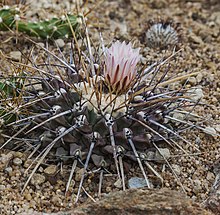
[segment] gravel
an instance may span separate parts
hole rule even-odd
[[[142,47],[143,63],[150,63],[161,58],[169,52],[150,49],[141,39],[146,30],[148,20],[160,17],[167,19],[171,18],[176,22],[180,22],[182,29],[182,51],[171,65],[170,76],[181,75],[191,72],[199,72],[198,76],[190,78],[186,87],[195,87],[196,101],[199,97],[201,103],[208,104],[195,107],[194,112],[205,119],[203,123],[208,132],[203,132],[193,128],[183,136],[190,144],[178,140],[179,145],[189,152],[188,156],[178,149],[170,149],[169,161],[172,165],[172,171],[165,163],[157,164],[151,162],[152,166],[162,175],[165,187],[176,190],[185,191],[190,198],[197,202],[203,202],[208,196],[215,178],[212,169],[212,165],[220,156],[219,136],[206,134],[211,132],[219,135],[220,117],[220,60],[220,20],[219,12],[215,11],[220,5],[206,4],[206,1],[150,1],[140,0],[134,1],[114,0],[112,1],[105,1],[88,15],[87,20],[90,34],[95,44],[99,39],[99,31],[101,31],[106,45],[115,38],[135,41],[135,45]],[[71,168],[71,165],[64,164],[62,168],[56,164],[42,164],[23,193],[21,191],[27,179],[27,169],[33,161],[26,153],[9,151],[0,149],[0,214],[22,214],[26,211],[39,211],[48,213],[68,210],[75,207],[73,203],[79,184],[83,169],[78,166],[69,190],[65,197],[65,190]],[[41,1],[30,1],[30,7],[26,13],[26,17],[30,20],[49,18],[60,15],[63,10],[73,10],[75,6],[74,1],[59,1],[55,0]],[[16,46],[8,33],[0,32],[0,39],[7,42],[1,44],[1,50],[15,61],[21,61],[21,52],[17,48],[28,54],[30,44],[22,38],[18,38]],[[85,179],[84,188],[93,198],[97,198],[99,177],[99,173],[88,175]],[[115,187],[116,176],[110,174],[104,176],[102,195],[122,189],[119,186]],[[126,179],[127,181],[133,177],[142,177],[139,169],[131,169]],[[0,59],[1,67],[0,74],[8,71],[9,65]],[[96,1],[91,1],[82,9],[86,12],[98,3]],[[177,83],[171,88],[178,89],[183,83]],[[88,196],[84,194],[80,203],[85,202]],[[63,41],[58,41],[58,46],[63,49]],[[153,182],[155,177],[150,173],[149,177]],[[177,174],[178,178],[174,176],[173,171]],[[43,46],[43,41],[37,41]],[[32,166],[28,172],[30,174]]]

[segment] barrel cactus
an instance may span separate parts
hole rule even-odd
[[[147,153],[153,148],[163,155],[160,150],[160,145],[165,143],[177,147],[184,152],[186,151],[177,143],[177,139],[187,142],[180,134],[175,122],[186,127],[194,127],[193,123],[186,120],[190,113],[182,110],[187,106],[198,104],[186,95],[186,89],[170,90],[170,83],[186,79],[193,74],[171,79],[166,79],[167,69],[159,79],[155,78],[161,68],[172,56],[151,65],[141,71],[138,66],[141,56],[138,49],[133,49],[131,43],[116,41],[107,49],[103,44],[101,54],[94,55],[87,38],[88,45],[84,52],[76,48],[70,54],[69,61],[63,59],[43,48],[56,61],[45,64],[44,69],[39,68],[34,61],[32,67],[25,70],[25,78],[24,85],[19,92],[19,105],[15,108],[20,110],[14,121],[5,123],[2,127],[2,135],[7,139],[2,147],[6,146],[10,143],[23,142],[23,147],[32,145],[35,152],[41,150],[35,159],[35,166],[24,187],[25,188],[33,175],[44,160],[51,152],[58,157],[72,161],[72,168],[67,187],[67,191],[77,165],[83,166],[83,172],[76,197],[76,203],[80,196],[84,180],[88,170],[100,169],[99,194],[101,191],[104,171],[115,173],[120,180],[122,188],[126,190],[126,173],[132,165],[139,167],[147,186],[152,188],[147,172],[151,171],[162,180],[160,174],[152,167],[147,158]],[[180,119],[173,116],[176,111],[184,114],[186,118]],[[13,100],[16,95],[12,95],[7,98]],[[31,72],[34,68],[35,72]]]

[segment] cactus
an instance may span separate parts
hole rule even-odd
[[[144,43],[151,48],[156,48],[163,49],[172,48],[179,45],[182,41],[183,37],[182,34],[182,30],[180,26],[180,23],[174,23],[173,21],[169,20],[160,20],[154,21],[152,20],[148,22],[148,25],[145,31],[142,39]]]
[[[28,148],[32,142],[35,151],[41,150],[34,161],[35,166],[24,186],[25,188],[33,175],[49,153],[64,161],[72,162],[72,168],[66,189],[66,193],[77,165],[83,164],[83,172],[75,201],[77,202],[80,196],[84,180],[89,170],[100,173],[98,191],[101,195],[104,172],[116,173],[122,184],[122,189],[126,190],[126,180],[125,173],[133,166],[138,166],[148,187],[153,187],[152,182],[148,177],[148,171],[152,172],[163,181],[162,177],[152,166],[147,157],[147,152],[157,151],[161,154],[160,147],[166,144],[177,147],[184,153],[187,153],[179,143],[177,139],[188,144],[191,144],[180,135],[180,126],[184,130],[195,127],[194,123],[189,121],[188,117],[191,113],[190,105],[194,108],[198,103],[192,100],[186,93],[186,89],[170,90],[169,84],[186,79],[195,73],[171,79],[166,79],[167,69],[159,79],[155,78],[161,69],[172,56],[150,66],[143,70],[139,70],[137,65],[140,59],[139,49],[133,49],[131,44],[122,43],[117,41],[109,48],[103,48],[103,53],[94,55],[90,46],[89,39],[87,39],[88,44],[82,55],[79,50],[72,49],[69,63],[60,58],[45,48],[41,47],[50,55],[50,59],[54,58],[54,63],[50,61],[50,67],[41,68],[37,67],[37,62],[32,62],[36,68],[36,74],[26,72],[27,75],[19,107],[22,112],[18,116],[17,120],[4,125],[2,133],[10,133],[3,137],[9,137],[2,147],[16,139],[16,145],[19,140],[25,145],[28,141]],[[183,113],[182,119],[175,118],[175,113]],[[164,156],[165,162],[170,166],[168,162]]]
[[[67,14],[66,16],[64,15],[60,18],[52,18],[51,20],[35,22],[26,22],[21,20],[20,15],[20,9],[18,8],[14,8],[4,7],[4,8],[0,10],[0,31],[17,30],[18,32],[25,33],[30,36],[37,37],[43,39],[51,39],[64,38],[68,38],[72,37],[72,28],[75,32],[76,31],[78,26],[79,26],[79,17],[74,15]]]

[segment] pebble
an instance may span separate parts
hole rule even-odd
[[[194,35],[196,34],[192,34],[189,36],[190,42],[192,42],[198,44],[203,44],[203,43],[202,39],[198,36]]]
[[[24,154],[21,152],[15,152],[14,155],[14,157],[19,158],[25,158]]]
[[[37,45],[41,47],[45,47],[45,44],[41,42],[37,43]]]
[[[122,186],[122,181],[123,180],[119,179],[114,183],[114,186],[117,188],[121,188]]]
[[[6,166],[7,166],[10,161],[11,160],[12,160],[14,156],[13,155],[12,153],[7,153],[9,154],[2,154],[1,153],[0,162]]]
[[[55,42],[59,48],[63,48],[65,45],[65,43],[63,39],[59,39],[55,40]]]
[[[147,161],[151,161],[154,160],[155,154],[156,153],[152,151],[148,151],[146,154],[146,159]]]
[[[193,88],[187,91],[187,95],[190,96],[193,101],[198,101],[198,100],[203,98],[204,97],[203,90],[200,88]]]
[[[10,175],[11,174],[13,170],[12,167],[7,167],[6,169],[5,167],[5,172],[9,174]]]
[[[11,51],[10,54],[11,59],[15,61],[21,61],[21,57],[22,55],[20,51]]]
[[[218,11],[213,13],[212,12],[211,19],[212,20],[216,23],[216,24],[220,26],[220,12]]]
[[[208,126],[204,128],[203,131],[207,134],[214,136],[216,136],[217,132],[216,132],[215,128],[211,127],[212,126]]]
[[[22,164],[22,160],[19,158],[14,158],[13,160],[13,164],[17,166],[20,166]]]
[[[167,148],[159,148],[159,152],[158,149],[155,154],[155,159],[156,161],[161,163],[165,163],[164,157],[167,159],[169,159],[171,154],[170,155],[170,150]]]
[[[210,172],[208,172],[206,178],[209,182],[210,181],[214,180],[215,177],[214,173]]]
[[[77,169],[75,176],[75,181],[79,182],[81,179],[84,169],[82,168],[78,170]]]
[[[137,177],[133,177],[129,179],[128,183],[128,187],[131,188],[139,188],[146,187],[147,185],[147,183],[145,179],[143,178]]]
[[[200,72],[196,77],[197,83],[200,83],[201,82],[203,78],[203,74]]]
[[[45,170],[44,168],[44,173],[48,175],[55,175],[55,174],[57,171],[57,166],[55,165],[52,165],[48,166]]]
[[[31,159],[27,159],[24,163],[24,167],[26,168],[30,168],[29,167],[32,163],[32,160]],[[32,164],[32,168],[34,167]]]
[[[191,85],[192,86],[193,86],[197,83],[197,79],[194,77],[189,77],[188,80]]]
[[[180,175],[181,173],[181,167],[179,165],[173,164],[171,165],[174,171],[177,175]]]
[[[0,191],[6,190],[4,189],[6,188],[5,185],[0,185]]]
[[[35,173],[31,179],[31,184],[35,186],[43,184],[45,181],[45,176],[44,176],[41,174]]]

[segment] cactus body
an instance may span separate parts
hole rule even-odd
[[[173,80],[166,80],[164,75],[155,83],[155,76],[148,81],[149,73],[159,72],[152,66],[143,71],[137,72],[136,63],[140,59],[139,50],[132,49],[130,44],[116,42],[105,53],[105,59],[104,63],[100,56],[99,67],[94,68],[94,75],[91,71],[91,64],[86,64],[82,67],[81,58],[76,56],[76,62],[67,63],[60,59],[64,67],[56,67],[57,63],[51,63],[55,68],[39,75],[39,70],[35,76],[36,81],[33,81],[32,73],[26,76],[31,80],[24,88],[18,109],[23,111],[17,115],[17,120],[4,125],[5,130],[11,132],[9,136],[16,138],[16,145],[19,137],[23,143],[25,137],[29,138],[42,150],[33,172],[37,170],[40,164],[50,152],[58,159],[71,162],[75,165],[83,163],[83,171],[76,199],[76,203],[80,195],[81,189],[88,170],[98,170],[116,173],[121,180],[123,189],[125,189],[125,172],[134,166],[139,166],[148,187],[152,187],[147,175],[149,169],[158,177],[163,178],[149,165],[150,158],[146,155],[159,150],[164,144],[177,147],[186,153],[176,141],[178,139],[186,143],[191,144],[180,136],[178,128],[175,123],[178,122],[178,126],[184,129],[195,125],[187,119],[189,112],[185,112],[182,120],[175,118],[174,114],[183,110],[188,106],[198,104],[187,98],[184,89],[170,91],[169,84]],[[58,74],[44,75],[59,70]],[[35,87],[35,82],[40,83],[41,87]],[[30,182],[30,176],[24,187]],[[60,60],[55,55],[55,61]],[[69,60],[73,59],[72,52]],[[70,173],[70,181],[72,176]]]
[[[43,39],[48,39],[67,38],[72,37],[72,32],[71,28],[75,31],[79,25],[78,18],[77,16],[68,14],[69,15],[64,16],[61,18],[51,18],[53,19],[47,21],[33,22],[26,22],[20,19],[20,11],[17,9],[9,9],[5,8],[7,9],[1,9],[0,12],[0,31],[16,30],[19,32],[27,34],[27,35],[37,37]]]

